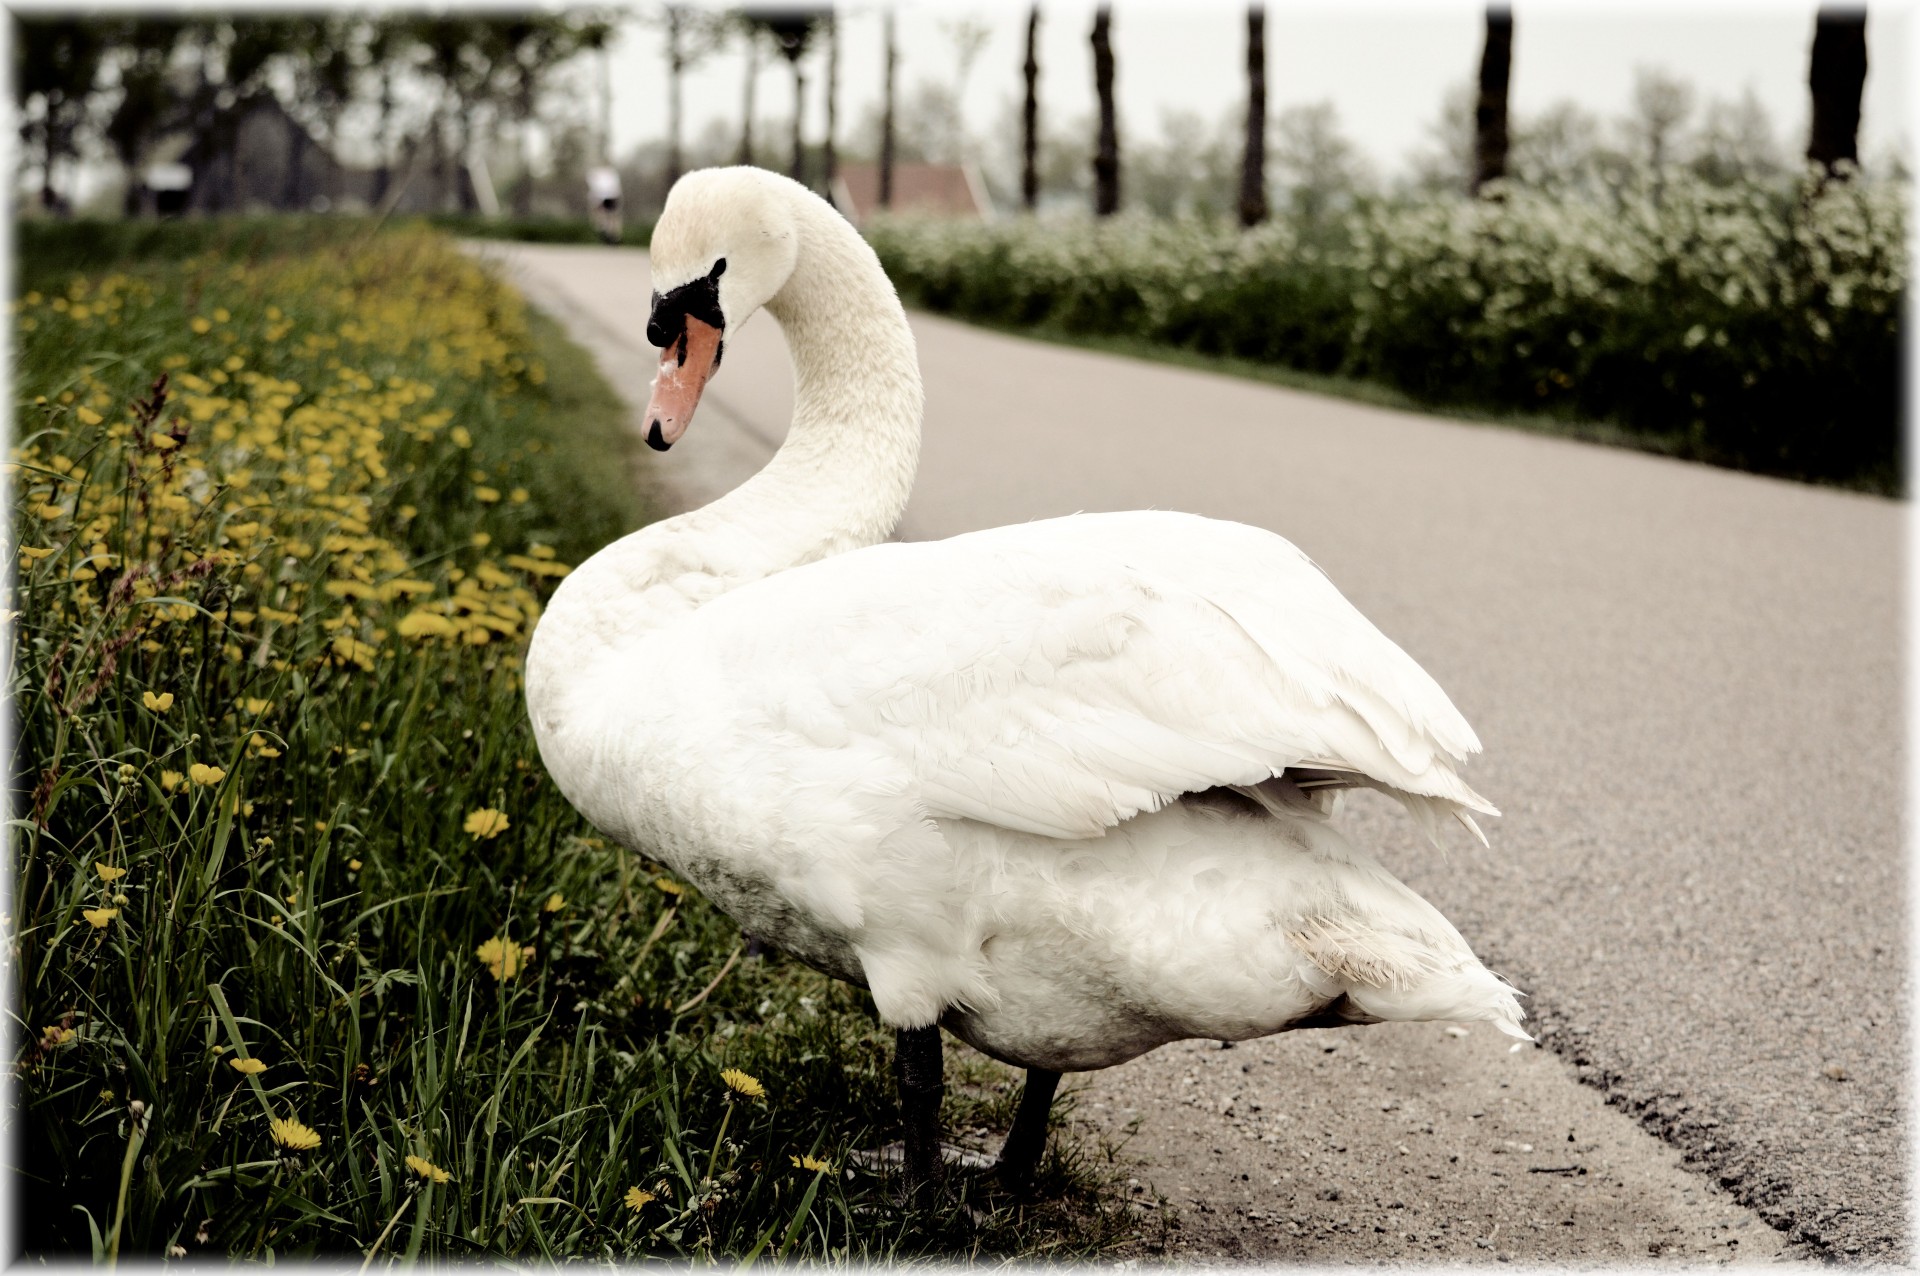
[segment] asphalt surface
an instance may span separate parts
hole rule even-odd
[[[921,472],[900,536],[915,540],[1080,510],[1175,508],[1267,526],[1294,541],[1449,691],[1487,745],[1468,778],[1503,809],[1487,851],[1461,843],[1438,855],[1383,803],[1350,807],[1351,828],[1455,922],[1485,960],[1524,988],[1545,1049],[1508,1056],[1489,1033],[1457,1038],[1432,1025],[1298,1033],[1237,1048],[1179,1044],[1081,1083],[1077,1115],[1111,1133],[1132,1128],[1141,1197],[1166,1202],[1154,1251],[1201,1258],[1331,1261],[1416,1258],[1599,1262],[1783,1256],[1908,1263],[1908,961],[1903,831],[1902,504],[1508,430],[1385,410],[1197,372],[1011,338],[914,315],[929,400]],[[674,499],[692,506],[733,485],[769,456],[789,419],[790,375],[777,327],[763,315],[735,334],[688,438],[653,469]],[[643,404],[655,357],[642,332],[649,289],[644,254],[611,249],[497,247],[534,302],[562,319],[629,398]]]

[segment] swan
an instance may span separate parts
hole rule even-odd
[[[907,1173],[921,1185],[939,1176],[940,1028],[1027,1075],[998,1168],[1013,1183],[1031,1182],[1060,1073],[1109,1067],[1179,1038],[1241,1040],[1301,1027],[1428,1019],[1482,1021],[1525,1041],[1517,990],[1483,966],[1448,920],[1341,833],[1331,819],[1342,789],[1368,786],[1398,799],[1431,838],[1446,818],[1498,813],[1459,774],[1480,741],[1433,679],[1359,613],[1298,548],[1266,530],[1174,512],[1081,514],[920,543],[889,543],[916,471],[923,401],[914,341],[901,304],[875,255],[839,213],[796,182],[740,166],[688,173],[673,188],[653,236],[649,340],[664,349],[646,418],[648,443],[663,452],[682,438],[728,334],[763,308],[782,325],[794,365],[795,401],[788,439],[763,470],[716,502],[617,539],[564,578],[534,630],[525,668],[525,698],[544,766],[565,796],[601,831],[679,871],[747,931],[833,976],[865,986],[895,1038]]]

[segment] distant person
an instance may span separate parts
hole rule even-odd
[[[586,176],[590,202],[590,221],[602,241],[608,244],[620,243],[622,227],[621,202],[621,180],[617,171],[610,167],[602,166],[590,170]]]

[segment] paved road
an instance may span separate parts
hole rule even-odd
[[[1388,810],[1358,808],[1355,829],[1458,924],[1486,960],[1522,985],[1548,1050],[1504,1062],[1489,1040],[1444,1038],[1433,1027],[1297,1034],[1229,1052],[1178,1046],[1098,1077],[1080,1095],[1080,1114],[1111,1130],[1135,1113],[1149,1118],[1136,1142],[1179,1215],[1175,1251],[1311,1259],[1500,1251],[1531,1259],[1726,1252],[1907,1260],[1907,949],[1904,925],[1901,504],[1509,431],[1351,404],[1243,381],[1009,338],[915,315],[928,395],[925,453],[901,536],[922,539],[1078,510],[1172,507],[1263,525],[1290,537],[1448,689],[1488,745],[1470,778],[1504,809],[1489,850],[1426,851]],[[777,327],[763,316],[735,335],[689,439],[660,462],[660,475],[691,504],[726,488],[770,454],[789,418],[789,373]],[[653,358],[641,334],[649,287],[640,252],[519,248],[510,253],[529,296],[565,320],[627,394],[643,401]],[[1532,1129],[1593,1160],[1579,1194],[1540,1195],[1557,1166],[1499,1161]],[[1329,1204],[1314,1187],[1371,1164],[1368,1190]],[[1202,1093],[1207,1135],[1155,1114]],[[1297,1075],[1343,1052],[1369,1061],[1305,1087]],[[1629,1115],[1663,1138],[1609,1143]],[[1739,1229],[1739,1203],[1779,1230]],[[1374,1162],[1399,1155],[1406,1188]]]

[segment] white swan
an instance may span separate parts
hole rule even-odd
[[[619,539],[564,579],[531,639],[525,693],[543,760],[563,792],[600,829],[683,873],[748,931],[838,977],[864,984],[898,1037],[910,1169],[932,1176],[941,1025],[991,1056],[1029,1069],[1028,1092],[1002,1164],[1017,1179],[1038,1160],[1057,1073],[1110,1066],[1178,1038],[1244,1039],[1304,1026],[1410,1019],[1484,1020],[1524,1041],[1515,991],[1478,962],[1453,926],[1328,822],[1338,788],[1367,785],[1397,797],[1432,834],[1444,816],[1493,811],[1456,770],[1480,743],[1433,679],[1354,609],[1299,549],[1265,530],[1175,513],[1085,514],[922,543],[885,544],[907,500],[918,454],[922,393],[911,329],[877,258],[837,212],[797,184],[758,169],[693,172],[675,185],[653,237],[651,339],[665,349],[650,411],[650,443],[663,450],[681,436],[728,332],[764,306],[783,326],[795,368],[796,402],[787,442],[764,470],[718,502]]]

